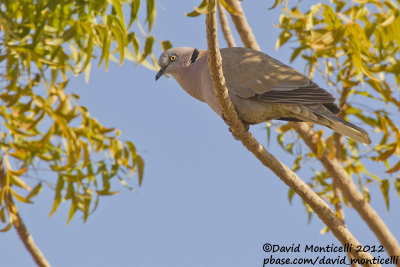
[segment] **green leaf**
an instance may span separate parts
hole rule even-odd
[[[267,9],[271,10],[277,7],[283,0],[275,0],[274,4],[272,4],[274,5]]]
[[[147,0],[147,13],[146,22],[148,22],[148,29],[150,32],[152,28],[155,20],[156,14],[155,0]]]
[[[33,203],[33,202],[26,198],[22,196],[17,193],[11,188],[9,189],[12,195],[19,201],[25,203],[31,203],[29,204]]]
[[[198,16],[202,14],[206,14],[208,11],[208,0],[203,0],[201,4],[196,8],[195,6],[193,11],[189,13],[185,13],[186,16],[190,17],[194,17]]]
[[[293,149],[294,143],[290,143],[286,145],[285,150],[292,154],[293,154]]]
[[[140,0],[132,0],[131,5],[131,12],[129,24],[128,28],[130,28],[133,22],[137,19],[137,15],[139,10],[140,4]]]
[[[129,190],[133,192],[135,192],[135,190],[125,181],[127,180],[125,180],[120,177],[118,177],[119,181],[121,184],[123,186]]]
[[[292,204],[292,200],[295,193],[293,189],[291,188],[289,188],[288,195],[288,199],[290,204]]]
[[[69,224],[73,217],[77,209],[77,208],[74,201],[71,201],[70,209],[69,212],[67,222],[67,224]]]
[[[55,192],[55,196],[52,209],[49,215],[49,217],[52,216],[57,209],[59,204],[61,201],[62,195],[62,191],[64,187],[64,177],[61,175],[59,175],[59,176],[56,187]]]
[[[154,37],[151,36],[147,38],[146,39],[143,52],[140,58],[140,59],[137,64],[139,64],[143,62],[150,53],[151,55],[154,41]]]
[[[80,72],[80,73],[84,71],[88,66],[93,56],[94,44],[94,36],[95,35],[91,34],[88,40],[88,42],[86,50],[86,57],[85,62]]]
[[[120,55],[120,66],[122,66],[124,58],[125,44],[125,37],[124,33],[119,26],[111,26],[111,30],[113,33],[113,34],[117,41]]]
[[[98,194],[102,196],[108,196],[115,195],[121,192],[117,191],[106,191],[102,190],[104,191],[97,191]]]
[[[277,136],[277,140],[280,146],[284,149],[285,149],[283,142],[284,138],[284,134],[282,133]]]
[[[111,140],[110,143],[110,147],[109,147],[111,155],[118,163],[118,159],[120,159],[122,155],[123,147],[123,145],[121,141],[119,140]]]
[[[230,13],[236,16],[240,15],[243,13],[239,11],[229,4],[224,0],[218,0],[219,3]]]
[[[143,159],[139,156],[137,156],[136,161],[136,162],[138,169],[139,185],[140,187],[141,185],[143,180],[144,170],[144,163]]]
[[[392,173],[396,172],[400,170],[400,161],[398,161],[393,167],[386,171],[388,173]]]
[[[365,186],[362,187],[363,191],[364,200],[368,203],[370,202],[370,194],[368,188]]]
[[[303,157],[303,156],[304,155],[301,154],[297,155],[297,156],[292,168],[292,171],[295,172],[301,168],[302,166],[302,162],[301,164]]]
[[[7,220],[6,217],[5,213],[6,207],[2,206],[4,207],[1,207],[0,212],[0,220],[2,223],[6,223]]]
[[[6,232],[10,230],[13,225],[13,223],[14,222],[10,221],[9,222],[4,228],[0,229],[0,232]]]
[[[167,50],[168,49],[172,48],[172,45],[170,41],[166,40],[167,41],[162,41],[161,43],[163,51]]]
[[[26,198],[29,199],[31,199],[41,192],[42,188],[42,184],[40,181],[30,192],[27,196]]]
[[[390,185],[388,180],[386,179],[382,179],[380,183],[380,188],[384,197],[387,210],[388,212],[389,210],[389,189]]]
[[[275,49],[277,50],[284,44],[292,37],[292,34],[289,32],[283,31],[279,36],[277,42],[276,40]]]
[[[271,127],[272,125],[270,121],[268,121],[266,122],[267,136],[267,142],[268,146],[270,145],[271,131]]]
[[[322,228],[319,233],[321,234],[325,234],[329,232],[330,231],[329,227],[325,226],[327,227]]]
[[[32,189],[21,179],[16,175],[14,175],[9,169],[8,172],[10,172],[10,183],[21,188],[25,188],[24,189],[29,191],[30,190]]]
[[[122,26],[122,30],[123,34],[126,34],[126,28],[123,13],[122,5],[120,0],[111,0],[112,4],[113,4],[113,8],[114,8],[118,16],[119,21]]]
[[[291,56],[290,61],[291,62],[293,62],[297,57],[305,48],[304,46],[299,46],[301,47],[297,47],[296,50],[295,48]],[[279,44],[279,48],[281,45],[282,44]]]
[[[400,198],[400,178],[397,178],[394,183],[395,187],[396,190]]]
[[[5,225],[14,218],[7,215],[15,214],[15,207],[9,203],[6,209],[4,202],[8,194],[16,200],[30,203],[41,191],[44,182],[56,192],[49,216],[53,215],[63,200],[72,199],[68,222],[78,211],[82,212],[84,221],[89,217],[92,198],[96,209],[100,194],[107,195],[113,194],[110,178],[134,171],[137,166],[143,176],[143,164],[136,151],[121,146],[117,131],[104,126],[91,116],[86,108],[78,104],[79,96],[71,93],[68,82],[73,75],[85,75],[87,83],[93,58],[98,58],[100,67],[103,62],[107,71],[110,57],[114,62],[116,52],[121,56],[118,60],[121,65],[129,50],[131,41],[136,54],[132,58],[140,60],[139,43],[135,33],[139,30],[141,35],[149,37],[149,33],[142,29],[138,20],[140,4],[140,0],[114,0],[98,1],[94,4],[90,1],[63,1],[38,1],[33,4],[28,1],[6,1],[1,3],[0,20],[2,33],[0,37],[0,46],[5,47],[7,51],[1,49],[0,61],[4,66],[3,76],[5,80],[0,95],[0,115],[3,128],[0,134],[3,163],[7,169],[0,190],[0,219]],[[26,173],[34,174],[37,168],[48,169],[53,175],[43,177],[30,188],[23,178]],[[153,69],[155,56],[151,54],[154,38],[148,38],[147,47],[143,50],[144,60],[140,63],[145,67]],[[156,14],[155,0],[148,0],[146,20],[151,31]],[[126,25],[128,21],[130,27],[134,22],[138,22],[137,31],[127,34]],[[49,180],[51,176],[59,177],[55,185]],[[7,158],[12,157],[11,163],[19,169],[13,170]],[[29,191],[22,195],[20,188]],[[153,63],[145,59],[150,56]],[[97,168],[103,162],[104,168]],[[123,18],[129,13],[131,18]],[[171,45],[166,40],[164,46]]]
[[[132,40],[131,42],[134,49],[136,55],[138,55],[139,51],[139,41],[135,34],[133,33],[135,32],[130,33],[132,34]]]
[[[6,217],[5,212],[6,208],[4,206],[0,208],[0,221],[3,223],[7,222],[6,221]]]
[[[108,29],[104,29],[104,38],[102,46],[102,51],[101,56],[98,67],[100,67],[102,63],[103,60],[105,60],[105,67],[106,71],[108,70],[108,66],[110,50],[111,42],[110,33]]]

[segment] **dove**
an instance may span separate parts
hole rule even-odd
[[[228,90],[229,96],[239,117],[247,128],[251,125],[257,124],[271,120],[280,120],[302,122],[309,122],[327,127],[338,133],[356,141],[366,144],[371,143],[368,133],[362,129],[337,116],[340,111],[339,105],[335,104],[335,99],[329,92],[322,88],[300,72],[261,52],[252,49],[240,47],[229,47],[220,50],[222,58],[223,72]],[[207,51],[189,47],[179,47],[166,50],[160,55],[158,62],[160,69],[155,77],[157,81],[163,74],[170,74],[187,93],[200,101],[207,103],[211,109],[224,118],[215,95],[214,88],[207,59]]]

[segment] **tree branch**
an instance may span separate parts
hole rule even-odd
[[[400,248],[398,243],[389,229],[376,212],[364,199],[362,194],[352,180],[347,174],[339,162],[335,159],[331,159],[328,157],[323,157],[324,161],[320,160],[334,180],[339,178],[342,181],[337,183],[340,189],[358,213],[362,217],[381,243],[385,248],[390,256],[396,256],[400,255]],[[240,3],[236,0],[226,0],[228,4],[232,5],[236,9],[241,11],[238,15],[231,15],[237,30],[242,40],[246,47],[258,50],[260,50],[255,38],[249,25]],[[312,142],[310,138],[312,138],[313,134],[305,135],[305,133],[311,133],[315,132],[305,123],[301,123],[301,126],[295,127],[298,123],[290,123],[292,126],[314,153],[316,153],[311,146]],[[327,166],[331,166],[328,169]],[[339,176],[340,173],[343,176]]]
[[[400,256],[400,249],[399,245],[389,229],[377,213],[364,198],[362,194],[336,158],[330,158],[329,154],[326,150],[319,159],[326,169],[336,182],[344,195],[375,234],[390,256]],[[311,150],[317,155],[317,148],[314,131],[305,123],[290,123],[290,124],[302,138]]]
[[[232,35],[231,31],[224,7],[219,3],[221,2],[217,2],[218,11],[219,19],[222,31],[225,39],[228,45],[228,47],[234,47],[236,46],[235,41]]]
[[[40,267],[50,267],[49,263],[38,247],[34,242],[33,238],[29,232],[18,212],[10,192],[9,189],[5,194],[4,198],[6,203],[7,209],[11,211],[10,215],[10,219],[12,222],[20,238],[24,245],[31,255],[36,263]],[[5,173],[3,165],[1,155],[0,157],[0,188],[4,186],[3,182],[4,182]],[[5,185],[8,186],[10,185]]]
[[[217,41],[217,31],[215,10],[215,6],[206,16],[208,52],[208,62],[216,96],[225,118],[229,124],[233,133],[237,136],[244,146],[258,158],[263,165],[269,168],[284,182],[289,186],[308,204],[324,223],[329,227],[332,232],[343,245],[352,243],[354,247],[360,244],[324,201],[306,184],[293,172],[285,165],[268,152],[265,149],[245,128],[238,116],[229,97],[222,69],[222,60]],[[373,259],[369,253],[353,251],[352,254],[355,258],[362,259]],[[373,264],[365,264],[368,266],[378,266]],[[216,0],[209,0],[211,3]]]
[[[35,243],[32,236],[29,232],[18,212],[16,212],[15,215],[13,223],[16,230],[21,240],[33,258],[36,263],[39,267],[49,267],[51,266],[45,257],[42,253],[39,248]]]
[[[230,5],[236,10],[239,11],[235,14],[230,13],[232,20],[233,21],[238,32],[245,47],[254,49],[255,50],[260,50],[260,48],[257,43],[255,38],[244,14],[240,3],[236,0],[226,0],[226,2]]]

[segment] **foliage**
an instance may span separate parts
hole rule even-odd
[[[144,164],[142,158],[138,155],[132,142],[118,140],[119,131],[102,125],[90,115],[86,108],[78,104],[79,96],[67,92],[69,76],[85,73],[87,82],[93,57],[99,58],[99,67],[104,63],[106,71],[110,60],[116,60],[114,55],[119,54],[119,63],[122,64],[125,58],[136,61],[146,67],[154,69],[156,67],[146,60],[147,55],[153,59],[152,50],[155,38],[149,35],[156,15],[154,0],[146,0],[146,22],[148,26],[148,32],[144,31],[138,19],[140,0],[100,0],[82,1],[60,0],[6,0],[0,2],[0,65],[2,69],[0,92],[0,219],[5,226],[2,231],[8,230],[11,226],[16,214],[15,200],[26,203],[32,203],[33,198],[40,193],[44,183],[56,191],[50,216],[55,212],[60,202],[70,200],[69,222],[77,210],[82,211],[84,221],[96,207],[100,196],[105,196],[117,193],[111,190],[111,178],[118,177],[123,185],[129,186],[124,178],[137,170],[140,185],[142,181]],[[142,53],[139,38],[146,39]],[[171,46],[168,41],[163,41],[163,47]]]
[[[191,17],[195,17],[207,13],[215,7],[216,2],[211,1],[211,2],[208,0],[203,0],[199,6],[198,7],[194,7],[194,9],[192,12],[188,13],[186,13],[186,16]],[[218,0],[219,3],[229,12],[233,14],[239,14],[239,11],[237,10],[229,4],[224,0]]]
[[[372,136],[373,144],[366,149],[350,139],[342,139],[334,134],[317,130],[318,148],[321,153],[327,149],[332,157],[338,157],[349,175],[355,175],[368,201],[370,195],[366,184],[375,181],[379,184],[388,209],[389,207],[389,187],[393,184],[400,196],[400,122],[397,114],[400,108],[399,94],[400,74],[400,11],[398,3],[388,0],[381,1],[371,0],[333,0],[328,4],[319,3],[310,7],[306,12],[302,12],[300,3],[291,8],[285,3],[278,27],[281,31],[275,47],[279,47],[289,42],[294,46],[291,61],[300,56],[307,62],[307,70],[310,77],[314,75],[316,70],[326,79],[327,83],[336,89],[340,105],[342,109],[341,116],[364,127]],[[333,204],[337,200],[333,195],[332,181],[326,170],[315,171],[315,175],[312,179],[311,186],[323,197]],[[285,134],[291,131],[289,125],[284,125],[279,130],[278,140],[284,150],[297,155],[294,166],[297,171],[303,164],[311,159],[319,156],[303,150],[294,152],[293,147],[297,141],[283,142]],[[276,1],[276,5],[282,1]]]

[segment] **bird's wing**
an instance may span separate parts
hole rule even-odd
[[[221,50],[223,61],[223,69],[229,91],[243,98],[253,98],[269,102],[277,103],[294,104],[332,103],[336,100],[331,94],[320,87],[298,71],[263,53],[251,49],[243,48],[226,48]]]

